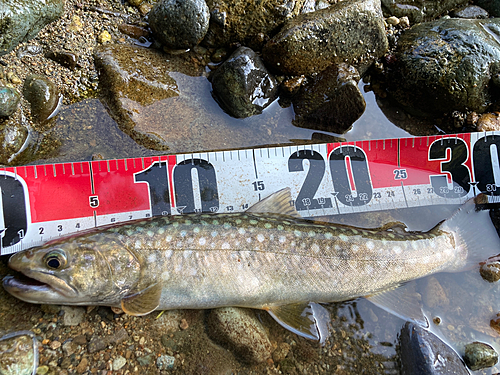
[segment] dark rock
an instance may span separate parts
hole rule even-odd
[[[494,366],[498,361],[498,355],[496,351],[489,345],[485,343],[479,342],[473,342],[465,346],[464,360],[467,365],[472,371],[476,371],[482,369]]]
[[[108,344],[106,339],[104,338],[99,337],[95,337],[90,340],[90,341],[87,348],[89,353],[94,353],[101,350],[105,349]]]
[[[0,56],[8,53],[14,49],[19,43],[25,42],[35,37],[43,27],[57,19],[62,15],[64,6],[64,0],[5,0],[0,3]]]
[[[171,49],[187,49],[196,46],[203,38],[208,30],[209,18],[210,16],[208,7],[204,0],[160,0],[155,5],[149,14],[149,24],[152,30],[153,34],[159,42]]]
[[[435,21],[419,24],[404,32],[399,39],[391,74],[389,92],[397,102],[418,114],[440,115],[457,111],[462,112],[475,111],[481,113],[494,101],[499,89],[495,87],[493,78],[500,72],[500,45],[498,41],[500,19],[477,20],[455,19],[442,19]]]
[[[250,49],[246,47],[240,47],[213,73],[212,80],[212,85],[214,94],[221,106],[231,115],[238,118],[244,118],[261,113],[263,109],[273,102],[277,98],[278,84],[276,80],[268,71],[258,56]]]
[[[450,15],[453,17],[459,18],[472,19],[484,19],[489,17],[489,15],[487,11],[480,7],[475,5],[471,5],[464,8],[453,11]]]
[[[482,7],[483,8],[492,16],[496,17],[500,17],[500,2],[497,0],[476,0],[474,3],[478,6]]]
[[[20,94],[18,93],[16,89],[10,87],[2,86],[0,89],[0,117],[6,117],[12,115],[17,109],[20,98]]]
[[[149,35],[149,31],[145,28],[136,25],[123,23],[125,24],[119,24],[118,28],[120,32],[133,38],[138,39],[142,37],[148,37]]]
[[[399,338],[399,350],[402,375],[444,375],[448,374],[461,375],[468,375],[469,373],[459,356],[447,345],[436,336],[419,326],[413,323],[407,322],[402,329]]]
[[[294,125],[311,129],[320,130],[342,134],[349,130],[352,125],[364,112],[366,105],[364,98],[358,87],[360,77],[355,68],[346,64],[341,64],[338,66],[333,66],[328,68],[309,81],[306,85],[302,86],[297,95],[292,98],[295,114]]]
[[[77,66],[78,60],[78,56],[75,54],[70,52],[60,51],[50,51],[45,54],[45,58],[46,57],[50,59],[71,70],[74,70]]]
[[[400,17],[407,16],[412,23],[420,22],[434,19],[448,11],[466,4],[470,1],[467,0],[381,0],[383,13],[385,17],[393,16]]]
[[[56,115],[62,102],[62,96],[56,86],[46,77],[39,75],[29,75],[26,79],[23,86],[23,96],[31,104],[31,115],[36,122],[43,123]]]
[[[277,35],[272,38],[263,48],[263,55],[265,62],[270,64],[273,68],[289,75],[308,75],[321,72],[332,64],[344,62],[356,67],[362,76],[373,61],[384,55],[388,48],[388,43],[379,0],[346,0],[322,10],[300,15],[288,21]]]
[[[227,347],[236,353],[241,358],[250,363],[260,363],[265,361],[271,357],[272,347],[268,337],[260,321],[256,319],[253,311],[247,309],[232,307],[227,307],[210,310],[207,320],[208,327],[207,332],[213,340]]]
[[[23,152],[27,145],[28,135],[28,131],[25,127],[21,125],[21,116],[15,115],[0,120],[0,164],[14,164],[16,161],[18,156]]]
[[[154,353],[152,353],[142,357],[137,357],[137,359],[138,363],[142,366],[146,366],[151,365],[154,361],[155,356]]]

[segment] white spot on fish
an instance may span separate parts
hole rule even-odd
[[[415,250],[417,250],[419,246],[418,247],[418,242],[416,241],[411,241],[412,248]]]
[[[155,233],[152,231],[147,231],[146,233],[148,237],[153,237]]]
[[[328,233],[324,233],[324,235],[325,239],[329,240],[333,238],[333,235],[331,233],[327,232]]]
[[[367,264],[365,267],[365,272],[369,274],[373,272],[374,269],[373,268],[370,264]]]
[[[264,235],[260,234],[258,234],[257,237],[257,239],[259,242],[263,242],[265,239]]]
[[[436,241],[432,240],[430,242],[431,249],[432,247],[434,249],[436,246]]]
[[[237,219],[236,218],[235,223],[239,225],[240,223],[241,225],[242,221],[241,219]]]
[[[183,230],[180,232],[181,237],[185,237],[187,233],[187,231]]]
[[[359,251],[359,246],[355,245],[354,244],[351,248],[353,252],[355,252]]]
[[[168,259],[172,256],[173,252],[172,250],[166,250],[165,253],[165,257]]]
[[[183,242],[182,241],[178,241],[176,244],[177,249],[178,248],[181,248],[183,246]]]
[[[316,234],[317,233],[313,231],[309,231],[308,235],[310,236],[308,237],[314,237]]]
[[[143,244],[142,241],[138,240],[136,240],[135,245],[134,243],[136,249],[140,249],[141,248]]]
[[[401,247],[397,246],[393,247],[393,252],[396,254],[400,254],[402,251]]]
[[[169,234],[166,238],[166,241],[169,242],[172,240],[172,236],[170,235]]]
[[[214,225],[219,225],[219,221],[217,220],[213,220],[212,223]]]
[[[266,229],[271,229],[272,228],[272,224],[268,223],[265,223],[264,226]]]
[[[286,237],[284,236],[280,236],[279,238],[279,242],[282,243],[284,243],[286,241]]]
[[[280,232],[281,231],[285,229],[284,228],[282,225],[278,225],[277,228]]]
[[[316,244],[313,244],[311,248],[311,249],[314,253],[318,253],[320,251],[320,247]]]
[[[191,250],[187,250],[185,251],[184,251],[183,255],[185,259],[186,259],[191,256],[191,254],[194,252]]]
[[[190,245],[191,244],[194,242],[194,238],[193,237],[189,237],[187,241]]]
[[[359,232],[355,229],[351,229],[353,234],[357,235],[358,233]]]
[[[238,232],[240,235],[244,235],[246,232],[247,231],[243,228],[239,228],[238,231]]]
[[[163,281],[167,281],[170,277],[170,273],[168,271],[164,271],[161,275],[162,282]]]
[[[177,222],[175,222],[171,225],[174,227],[178,227],[179,225],[179,223]]]
[[[185,223],[187,225],[191,225],[192,223],[192,221],[190,220],[185,220],[184,224]]]
[[[201,237],[198,241],[199,245],[204,246],[206,243],[206,239],[205,237]]]
[[[340,251],[341,249],[340,245],[336,244],[334,246],[334,250],[336,251]]]
[[[301,232],[297,230],[295,230],[294,233],[296,237],[300,237],[301,236]]]
[[[150,254],[148,256],[148,262],[151,263],[155,263],[157,261],[156,254],[154,253]]]
[[[373,250],[375,246],[374,242],[372,241],[367,241],[366,246],[369,250]]]
[[[223,225],[224,230],[225,229],[229,229],[231,228],[231,224],[227,222],[226,221]]]
[[[218,232],[216,231],[212,231],[211,234],[212,237],[216,237],[218,234]]]
[[[257,222],[259,221],[253,219],[249,220],[249,223],[253,225],[255,225],[259,223]]]
[[[194,267],[193,266],[190,270],[190,274],[191,276],[195,276],[197,273],[198,272],[196,268]]]
[[[341,241],[346,242],[348,241],[348,237],[346,235],[342,234],[341,234],[338,236]]]
[[[229,243],[225,242],[224,242],[221,247],[223,249],[230,249],[230,247]]]
[[[196,226],[197,227],[193,228],[193,232],[197,234],[200,232],[200,228]]]
[[[158,233],[159,234],[163,234],[165,232],[165,228],[160,227],[160,229],[159,227],[157,231]]]
[[[247,237],[246,240],[247,243],[251,243],[252,242],[252,238],[251,237]]]

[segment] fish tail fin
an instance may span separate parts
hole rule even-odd
[[[466,260],[461,257],[463,261],[457,264],[457,271],[471,266],[476,265],[480,262],[485,261],[489,258],[500,253],[500,239],[490,217],[489,212],[488,204],[484,204],[487,200],[487,196],[481,194],[474,198],[470,199],[455,212],[451,217],[440,224],[438,228],[446,232],[450,232],[455,234],[455,246],[458,251],[466,256]]]

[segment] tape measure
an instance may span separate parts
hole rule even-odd
[[[174,215],[197,212],[241,212],[264,197],[285,187],[290,187],[296,208],[303,217],[310,217],[443,204],[460,204],[483,191],[493,199],[500,194],[500,132],[490,132],[393,139],[235,150],[135,158],[10,167],[0,168],[0,206],[1,254],[10,254],[67,235],[92,228],[130,220],[162,215]]]

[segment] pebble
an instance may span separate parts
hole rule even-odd
[[[496,318],[490,320],[490,327],[500,334],[500,313],[497,313],[497,314]]]
[[[187,319],[182,319],[180,323],[179,327],[181,330],[185,330],[189,328],[189,326],[186,320]]]
[[[399,24],[400,22],[399,18],[395,17],[396,16],[391,16],[386,19],[386,22],[390,25],[391,25],[395,26]]]
[[[137,357],[137,359],[138,363],[142,366],[147,366],[153,363],[155,355],[152,353],[145,356],[139,357]]]
[[[479,342],[473,342],[465,346],[465,354],[463,359],[466,364],[472,371],[476,371],[482,369],[494,366],[498,361],[498,355],[496,351],[489,345],[485,343]]]
[[[499,112],[496,112],[492,113],[487,113],[480,115],[478,119],[477,120],[476,127],[477,125],[477,130],[482,132],[489,131],[496,131],[500,130],[500,114]]]
[[[156,364],[159,370],[170,370],[174,368],[175,358],[175,357],[167,355],[163,355],[159,356],[156,362]]]
[[[119,356],[114,359],[112,364],[113,368],[113,370],[120,370],[124,365],[125,367],[126,362],[127,362],[125,358],[121,356]]]
[[[80,374],[84,373],[85,372],[88,365],[88,359],[85,357],[84,356],[76,368],[76,372]]]
[[[101,44],[103,44],[107,42],[111,41],[112,38],[110,33],[106,30],[103,30],[98,36],[97,41]]]
[[[61,348],[61,342],[57,341],[52,341],[49,345],[49,347],[53,350],[55,350],[59,348],[60,346]]]
[[[491,282],[496,282],[500,280],[500,262],[496,261],[492,261],[494,262],[488,262],[480,266],[480,274],[484,280]]]
[[[39,123],[45,123],[57,113],[62,102],[62,97],[57,88],[47,77],[40,75],[31,75],[26,78],[23,87],[23,97],[30,103],[31,109],[31,115],[34,120]],[[69,308],[72,309],[79,309],[84,311],[83,308]]]
[[[33,338],[25,334],[17,335],[14,333],[4,336],[0,341],[0,374],[5,375],[28,375],[32,374],[33,370],[35,355],[33,347],[34,334]],[[26,331],[21,331],[18,333],[23,333]]]
[[[85,314],[85,308],[79,307],[63,306],[62,309],[64,311],[63,324],[66,326],[74,326],[79,325],[82,321]]]
[[[17,110],[20,99],[20,95],[16,89],[9,87],[3,86],[2,88],[0,85],[0,117],[6,117],[11,115]]]
[[[47,374],[49,370],[49,366],[44,365],[37,367],[36,374],[39,375],[43,375]]]

